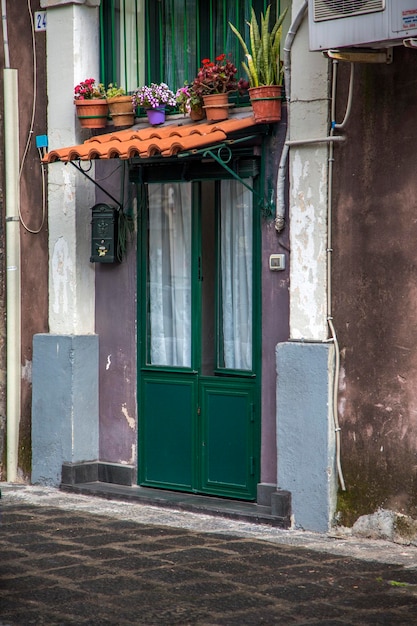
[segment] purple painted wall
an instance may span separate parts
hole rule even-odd
[[[135,243],[131,242],[127,259],[119,265],[96,264],[96,331],[99,335],[100,355],[99,375],[100,393],[100,460],[109,462],[136,464],[137,427],[136,362],[136,254]],[[261,445],[261,482],[276,483],[276,387],[275,348],[277,343],[288,339],[288,288],[289,284],[288,265],[288,228],[278,236],[272,217],[262,219],[262,319],[258,321],[262,326],[262,422]],[[285,121],[277,127],[275,134],[268,139],[269,155],[266,161],[266,188],[276,190],[276,175],[281,146],[285,135]],[[106,180],[106,188],[114,197],[118,197],[120,185],[117,175],[110,179],[107,174],[115,170],[114,162],[96,164],[97,180]],[[274,253],[285,253],[287,257],[287,269],[282,272],[270,272],[269,267],[269,256]],[[98,192],[96,200],[111,203],[102,193]]]
[[[128,245],[128,253],[123,263],[109,264],[96,263],[96,331],[99,336],[99,410],[100,414],[99,429],[99,438],[100,460],[115,463],[136,464],[137,446],[137,418],[136,395],[137,372],[136,367],[136,301],[137,283],[136,260],[136,233],[132,233]],[[112,179],[107,175],[115,170],[115,160],[96,165],[96,176],[98,180],[107,180],[103,185],[116,199],[120,199],[120,182],[121,168]],[[97,196],[98,201],[115,205],[112,201],[100,192]]]
[[[333,314],[341,350],[341,371],[339,404],[342,433],[342,461],[348,491],[340,496],[339,504],[345,524],[354,521],[358,515],[375,511],[379,507],[388,508],[417,517],[417,263],[417,168],[416,164],[417,72],[415,51],[399,47],[394,49],[394,62],[390,65],[357,65],[352,113],[345,131],[346,142],[335,149],[334,192]],[[348,82],[348,65],[341,63],[338,91],[338,122],[344,115]]]
[[[276,361],[275,350],[277,343],[287,341],[289,334],[289,224],[287,219],[285,228],[279,235],[276,231],[273,218],[262,220],[262,318],[260,322],[262,326],[262,397],[261,404],[262,418],[261,441],[261,482],[275,484],[277,475],[276,422]],[[286,110],[283,106],[282,121],[276,126],[274,134],[268,141],[268,149],[265,160],[265,169],[266,187],[272,188],[274,192],[274,202],[276,202],[276,179],[279,161],[286,131]],[[285,254],[286,260],[286,269],[282,271],[270,271],[269,266],[269,258],[271,254]]]

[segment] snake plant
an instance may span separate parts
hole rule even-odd
[[[270,30],[270,12],[271,6],[269,5],[266,10],[265,15],[261,12],[260,19],[260,27],[258,24],[253,6],[251,12],[251,21],[247,23],[249,27],[250,43],[250,51],[242,36],[234,25],[229,22],[229,26],[238,39],[243,49],[246,58],[246,62],[242,62],[242,66],[248,77],[249,81],[250,87],[256,87],[266,85],[281,85],[283,80],[283,69],[279,58],[282,29],[282,24],[286,16],[287,9],[278,17],[271,31]]]

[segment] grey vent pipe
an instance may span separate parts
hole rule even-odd
[[[290,109],[291,87],[291,50],[294,39],[307,11],[308,4],[308,0],[304,1],[291,25],[286,37],[283,50],[284,74],[284,79],[287,108],[287,123],[286,140],[282,152],[278,171],[277,192],[277,205],[275,221],[275,228],[279,233],[283,230],[285,223],[285,210],[286,206],[285,199],[285,186],[289,147],[288,142],[290,138]]]
[[[2,0],[2,21],[4,48],[5,66],[3,74],[4,106],[6,203],[5,211],[6,219],[6,299],[7,365],[6,401],[7,425],[7,482],[17,482],[19,428],[21,405],[21,294],[20,271],[20,217],[19,148],[18,71],[10,68],[9,51],[7,28],[6,0]]]

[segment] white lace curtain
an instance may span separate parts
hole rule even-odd
[[[224,367],[232,369],[252,370],[252,254],[253,244],[252,209],[252,193],[236,180],[222,182],[221,205],[221,290],[223,337],[223,347]]]
[[[173,183],[149,185],[149,251],[150,349],[151,363],[157,365],[191,367],[191,183]]]
[[[241,27],[250,19],[251,3],[228,3],[223,0],[213,0],[211,5],[209,23],[207,21],[207,14],[202,11],[202,6],[207,4],[200,0],[157,0],[158,12],[161,21],[158,32],[153,34],[149,54],[154,54],[153,46],[160,48],[162,69],[161,79],[168,84],[173,91],[182,86],[185,80],[192,81],[204,56],[214,57],[223,53],[231,53],[234,62],[238,68],[243,57],[240,45],[228,25],[229,21]],[[132,91],[145,83],[145,61],[147,53],[145,39],[146,10],[154,0],[114,0],[112,17],[115,25],[115,51],[116,59],[111,60],[116,69],[118,83],[128,91]],[[208,41],[203,34],[207,32],[211,32]],[[202,39],[206,39],[205,46],[202,50]]]
[[[149,231],[148,235],[149,257],[149,329],[150,361],[152,365],[191,367],[191,315],[192,216],[191,205],[191,182],[149,185]],[[237,181],[223,181],[221,196],[220,272],[222,345],[220,349],[220,366],[230,369],[252,370],[252,194]]]
[[[119,69],[120,76],[119,79],[119,85],[125,88],[127,92],[132,91],[145,82],[145,0],[120,0],[119,7],[116,2],[116,18],[119,24],[118,35],[119,41],[117,47],[120,56]]]

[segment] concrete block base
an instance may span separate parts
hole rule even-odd
[[[72,485],[95,482],[100,482],[128,486],[134,485],[135,468],[132,466],[94,461],[81,463],[63,463],[62,468],[62,485]]]
[[[32,483],[57,486],[61,481],[61,470],[63,462],[79,462],[91,459],[97,459],[99,455],[98,442],[99,415],[98,404],[98,335],[58,335],[40,334],[34,336],[33,349],[32,394]]]
[[[257,488],[257,504],[263,506],[271,506],[271,496],[276,490],[276,484],[268,483],[258,483]]]
[[[292,506],[295,526],[311,531],[326,532],[331,525],[336,505],[337,482],[335,458],[335,437],[332,412],[333,346],[326,343],[306,343],[288,342],[277,345],[277,439],[278,461],[277,482],[278,488],[291,492]]]

